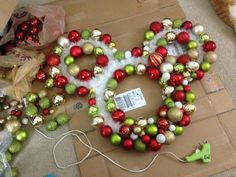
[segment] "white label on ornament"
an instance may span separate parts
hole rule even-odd
[[[174,43],[170,45],[167,45],[168,55],[172,55],[177,56],[182,55],[182,54],[187,52],[187,46],[183,45],[179,45],[175,43]]]
[[[115,101],[117,108],[121,109],[125,112],[126,112],[145,106],[147,104],[145,100],[144,96],[140,88],[137,88],[132,90],[116,95],[115,97]]]

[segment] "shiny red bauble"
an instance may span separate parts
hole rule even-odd
[[[60,63],[60,56],[54,53],[50,54],[49,54],[46,59],[47,65],[51,67],[54,66],[58,66]]]
[[[190,124],[191,120],[189,115],[185,114],[184,114],[182,118],[178,123],[180,126],[188,126]]]
[[[78,75],[78,79],[82,81],[87,81],[91,80],[91,79],[93,75],[93,73],[91,71],[87,69],[84,69],[80,71]]]
[[[114,72],[113,77],[119,82],[120,82],[125,79],[126,74],[125,73],[122,69],[119,69]]]
[[[74,30],[73,30],[71,31],[70,31],[68,35],[68,39],[72,42],[78,42],[80,40],[81,36],[81,35],[78,31]]]
[[[150,80],[156,80],[160,78],[160,72],[157,68],[151,67],[147,69],[147,73]]]
[[[204,76],[204,72],[202,70],[198,70],[194,73],[196,73],[196,80],[201,80]]]
[[[20,29],[23,31],[27,31],[29,28],[29,26],[27,22],[25,21],[26,22],[22,22],[20,26]]]
[[[102,54],[103,55],[98,55],[96,59],[96,64],[97,64],[103,67],[107,66],[109,60],[107,56]]]
[[[152,139],[149,144],[149,149],[152,151],[157,151],[161,149],[161,144],[154,139]]]
[[[185,54],[182,55],[177,58],[177,63],[180,63],[184,65],[190,61],[191,59],[189,55]]]
[[[44,70],[39,70],[36,75],[36,79],[39,81],[45,81],[47,79],[47,75],[46,72],[42,71]]]
[[[94,98],[90,98],[88,101],[88,105],[91,106],[96,105],[96,99]]]
[[[164,58],[167,56],[168,52],[167,48],[164,47],[164,46],[160,46],[156,48],[155,52],[158,53]]]
[[[84,86],[81,86],[76,89],[76,93],[78,96],[83,97],[87,96],[89,93],[89,89]]]
[[[103,41],[103,43],[108,44],[110,43],[112,39],[110,35],[108,34],[103,34],[101,37],[101,41]]]
[[[153,54],[150,54],[148,58],[148,62],[151,67],[158,67],[163,61],[163,56],[162,58],[161,54],[155,53],[151,53]]]
[[[151,141],[151,137],[148,135],[144,135],[141,137],[141,141],[146,144],[147,144]]]
[[[119,129],[119,134],[124,137],[129,137],[129,136],[131,133],[131,127],[127,125],[122,125]]]
[[[83,51],[81,47],[78,46],[74,46],[70,48],[70,55],[74,57],[74,58],[78,58],[82,56],[83,55]]]
[[[193,26],[191,21],[186,21],[182,23],[182,28],[187,29],[185,30],[192,29],[192,25]]]
[[[189,42],[190,38],[189,34],[186,32],[181,32],[177,34],[176,38],[178,43],[181,44],[187,44]]]
[[[119,121],[120,122],[124,120],[125,116],[125,115],[124,111],[120,109],[117,109],[113,111],[112,114],[112,119],[115,121]]]
[[[32,17],[29,21],[29,24],[33,26],[37,26],[39,23],[39,19],[35,17],[33,19]]]
[[[208,41],[203,44],[203,48],[204,52],[215,51],[216,47],[216,45],[214,41]]]
[[[107,125],[103,125],[105,126],[101,126],[100,131],[101,136],[106,137],[110,137],[113,131],[111,127]]]
[[[133,147],[133,140],[131,139],[124,139],[122,143],[122,147],[127,150],[131,150]]]
[[[16,36],[16,39],[20,40],[24,40],[25,36],[24,32],[20,30],[16,31],[15,38]]]
[[[47,109],[43,109],[42,113],[43,111],[43,115],[47,116],[47,115],[51,114],[50,113],[49,109],[45,108]]]
[[[39,32],[38,27],[34,26],[33,26],[31,28],[30,26],[29,33],[33,35],[39,34],[37,33]]]
[[[156,33],[158,33],[163,30],[163,24],[157,21],[155,21],[151,23],[149,29],[150,27],[150,30]]]
[[[54,85],[59,88],[63,88],[68,82],[68,80],[65,76],[61,75],[57,75],[54,80]]]
[[[182,74],[177,73],[173,73],[172,75],[171,73],[171,76],[169,80],[170,81],[168,81],[171,86],[177,86],[182,84],[184,78]]]
[[[10,114],[15,116],[19,118],[20,117],[22,116],[22,111],[21,111],[17,109],[13,109],[13,111],[12,109]]]
[[[184,86],[184,91],[187,92],[191,91],[191,87],[189,85],[185,85],[187,86]]]
[[[159,129],[166,130],[169,128],[169,124],[168,120],[164,118],[160,118],[157,122],[157,125]]]
[[[164,134],[165,132],[166,131],[162,129],[158,129],[158,134]]]
[[[180,102],[184,100],[185,98],[185,93],[182,91],[176,91],[171,94],[173,95],[171,95],[174,101],[180,101]]]
[[[138,47],[134,47],[131,51],[132,56],[137,57],[143,56],[142,55],[142,49],[141,49]]]
[[[29,43],[30,42],[34,41],[35,37],[35,35],[28,34],[30,35],[26,35],[26,39]]]

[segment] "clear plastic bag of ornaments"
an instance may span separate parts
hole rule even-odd
[[[64,33],[65,25],[65,13],[64,9],[60,6],[46,5],[29,5],[15,10],[10,19],[11,23],[8,23],[7,27],[5,27],[9,29],[5,33],[0,41],[0,46],[10,41],[15,41],[18,46],[24,48],[31,49],[35,48],[40,49],[46,47],[50,43],[56,40],[60,35]]]
[[[7,150],[12,141],[12,137],[11,133],[6,130],[4,130],[0,132],[0,177],[12,177],[11,168],[6,158],[5,153]]]

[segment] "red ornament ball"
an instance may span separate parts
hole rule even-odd
[[[31,28],[30,26],[29,33],[33,35],[39,34],[38,33],[39,31],[37,27],[36,26],[32,26]]]
[[[190,38],[189,34],[186,32],[180,32],[176,37],[178,43],[183,44],[187,44],[189,42]]]
[[[152,139],[149,144],[149,149],[152,151],[157,151],[161,149],[161,144],[154,139]]]
[[[114,72],[113,77],[119,82],[120,82],[125,79],[126,74],[125,73],[122,69],[118,69]]]
[[[83,55],[83,51],[81,47],[78,46],[74,46],[70,48],[70,55],[74,57],[74,58],[78,58],[82,56]]]
[[[90,98],[88,101],[88,105],[91,106],[96,105],[96,99],[94,98]]]
[[[158,53],[153,53],[151,54],[150,54],[148,58],[148,62],[151,67],[158,67],[163,61],[163,57]]]
[[[22,116],[22,111],[21,111],[17,109],[13,109],[11,112],[11,115],[13,115],[19,118],[20,117]]]
[[[101,37],[101,42],[102,40],[104,44],[109,44],[110,43],[112,39],[110,35],[108,34],[103,34]]]
[[[151,67],[152,68],[148,68],[147,71],[148,76],[150,80],[156,80],[160,78],[160,72],[157,68]]]
[[[157,124],[158,128],[159,128],[163,130],[167,130],[169,126],[169,124],[168,120],[164,118],[160,118],[157,122]]]
[[[36,78],[37,80],[42,82],[46,80],[47,79],[47,75],[46,72],[42,71],[44,70],[39,70],[36,75]]]
[[[61,75],[57,75],[54,80],[54,85],[59,88],[63,88],[68,82],[68,80],[65,76]]]
[[[21,30],[25,32],[26,31],[29,29],[29,26],[27,22],[25,21],[21,23],[20,28]]]
[[[30,25],[34,26],[38,26],[39,22],[39,19],[35,17],[33,19],[32,17],[29,21]]]
[[[93,75],[91,71],[86,69],[84,69],[80,71],[78,75],[78,78],[82,81],[86,81],[91,80],[91,79]]]
[[[180,102],[184,100],[185,98],[185,93],[182,91],[176,91],[172,93],[172,97],[174,101],[180,101]]]
[[[167,114],[168,108],[167,106],[162,106],[158,108],[157,111],[157,115],[161,117],[165,117],[166,112]]]
[[[177,73],[173,73],[170,78],[169,80],[169,84],[173,86],[177,86],[182,84],[184,78],[182,74]]]
[[[158,132],[158,134],[164,134],[165,132],[165,130],[161,129],[159,129]]]
[[[101,136],[106,137],[110,137],[113,131],[111,127],[107,125],[103,125],[105,126],[101,126],[100,131]]]
[[[187,63],[191,60],[190,56],[186,54],[184,54],[180,56],[177,58],[177,63],[180,63],[185,65]]]
[[[131,139],[125,139],[124,141],[123,139],[122,146],[123,148],[127,150],[131,150],[133,147],[133,140]]]
[[[148,135],[143,135],[141,138],[142,142],[146,144],[147,144],[151,141],[151,137]]]
[[[42,113],[43,111],[43,115],[47,116],[47,115],[51,114],[50,113],[49,109],[45,108],[47,109],[43,109]]]
[[[17,30],[15,36],[16,39],[20,40],[24,40],[25,36],[24,32],[20,30]]]
[[[119,121],[120,122],[124,120],[125,116],[125,115],[124,111],[120,109],[117,109],[113,111],[112,114],[112,119],[115,121]]]
[[[201,80],[204,76],[204,72],[201,70],[197,70],[196,73],[196,80]]]
[[[141,49],[138,47],[134,47],[131,51],[132,56],[137,57],[143,56],[142,55],[142,49]]]
[[[184,86],[184,91],[187,92],[191,91],[191,87],[189,85],[185,85],[187,86]]]
[[[163,30],[163,24],[157,21],[155,21],[151,23],[150,26],[150,30],[154,32],[154,33],[158,33]]]
[[[160,46],[156,48],[155,52],[158,53],[164,58],[167,56],[168,52],[168,51],[164,46]]]
[[[98,55],[96,59],[96,64],[97,64],[103,67],[107,66],[109,60],[107,56],[102,54],[103,55]]]
[[[216,47],[216,45],[214,41],[208,41],[203,44],[203,48],[204,52],[215,51]]]
[[[184,23],[183,21],[182,28],[184,28],[185,30],[192,29],[192,25],[193,26],[191,21],[185,21]]]
[[[54,53],[53,54],[49,54],[47,57],[46,61],[48,65],[48,66],[53,67],[51,66],[56,66],[60,64],[60,56]]]
[[[70,31],[68,35],[68,39],[72,42],[78,42],[80,40],[81,36],[81,35],[78,31],[74,30],[73,30],[71,31]]]
[[[178,123],[180,126],[188,126],[190,124],[191,120],[189,115],[185,114],[184,114],[182,118]]]
[[[124,137],[128,137],[131,133],[131,129],[130,126],[126,125],[122,125],[119,129],[119,134]]]
[[[81,86],[77,88],[76,91],[77,95],[80,97],[84,97],[88,95],[89,93],[89,89],[84,86]]]

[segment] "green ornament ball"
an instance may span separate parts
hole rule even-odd
[[[46,129],[49,131],[55,131],[58,127],[58,125],[56,121],[55,120],[52,120],[48,121],[46,125]]]
[[[116,145],[122,144],[121,143],[122,139],[120,135],[117,133],[113,133],[110,138],[110,140],[111,144]]]
[[[88,30],[83,30],[81,33],[82,40],[83,39],[88,40],[90,38],[91,34],[92,33]]]
[[[176,104],[175,103],[170,97],[167,97],[164,101],[164,105],[166,105],[168,107],[172,107]]]
[[[174,123],[175,123],[181,120],[183,116],[183,112],[178,108],[177,107],[173,107],[171,108],[167,111],[167,115],[168,119]]]
[[[183,91],[184,89],[185,88],[181,85],[180,85],[175,88],[177,92],[178,91]]]
[[[52,88],[54,85],[54,80],[51,78],[50,78],[46,80],[45,83],[45,87],[48,88]]]
[[[182,20],[178,19],[175,19],[173,22],[173,27],[174,29],[179,28],[181,28],[182,24]]]
[[[88,109],[88,115],[91,117],[97,117],[99,114],[99,108],[96,106],[90,106]]]
[[[67,66],[68,65],[74,64],[75,60],[74,57],[73,57],[69,55],[68,55],[64,58],[64,62]]]
[[[5,154],[6,159],[9,163],[10,162],[13,160],[13,155],[8,151],[6,151]]]
[[[76,85],[72,83],[68,83],[65,85],[65,89],[66,93],[71,95],[75,93],[76,89]]]
[[[56,54],[61,55],[63,52],[63,47],[59,45],[55,47],[54,46],[53,52]]]
[[[28,138],[28,132],[25,130],[21,129],[15,132],[15,136],[16,140],[21,141],[19,142],[23,142],[27,140]]]
[[[66,113],[60,113],[56,116],[56,120],[59,125],[64,125],[69,122],[70,118],[68,114]]]
[[[177,72],[182,73],[184,71],[185,67],[183,64],[178,63],[174,65],[174,70]]]
[[[116,109],[116,105],[114,101],[112,100],[108,100],[106,103],[105,108],[107,112],[111,112],[115,110]]]
[[[114,57],[118,60],[120,61],[124,59],[125,57],[125,53],[122,51],[117,51],[114,53]]]
[[[124,68],[124,70],[127,75],[131,75],[135,73],[135,69],[134,65],[131,64],[127,64]]]
[[[8,149],[9,152],[13,154],[15,154],[21,151],[22,147],[22,145],[19,141],[13,140]]]
[[[149,30],[145,32],[144,35],[145,40],[148,40],[149,41],[153,39],[155,35],[153,31]]]
[[[36,106],[32,104],[28,105],[25,109],[25,114],[29,117],[34,117],[38,112],[38,110]]]
[[[179,136],[183,134],[184,130],[184,128],[180,126],[175,125],[175,129],[174,134],[177,136]]]
[[[112,78],[113,79],[109,79],[106,84],[106,86],[108,89],[115,90],[117,88],[118,84],[117,80],[116,80]]]
[[[202,71],[207,72],[211,69],[211,64],[209,62],[205,61],[203,61],[200,66],[202,70]]]
[[[126,117],[124,120],[124,124],[130,126],[135,124],[135,122],[134,118],[130,117]]]
[[[209,40],[210,40],[210,36],[208,34],[204,33],[202,33],[201,35],[200,33],[199,39],[200,37],[199,42],[203,43]]]
[[[25,97],[28,102],[33,103],[37,101],[38,99],[38,95],[36,93],[30,92],[28,93],[27,93]]]
[[[39,104],[40,108],[45,109],[50,107],[51,106],[51,102],[50,101],[47,97],[44,97],[39,100]]]
[[[16,169],[18,168],[12,167],[11,168],[12,177],[17,177],[19,174],[18,170]]]
[[[94,53],[96,56],[104,54],[104,52],[102,48],[100,47],[95,47],[94,49]]]
[[[188,103],[191,103],[195,101],[196,97],[194,93],[192,92],[188,92],[187,91],[186,96],[185,98]]]
[[[158,39],[156,44],[158,45],[156,46],[166,46],[167,44],[167,40],[164,38],[160,38],[161,39]]]
[[[194,49],[198,47],[198,45],[196,41],[194,40],[190,40],[187,45],[187,48],[190,49]]]
[[[158,133],[158,129],[156,125],[152,124],[148,125],[147,125],[146,129],[146,133],[151,136],[154,136]]]
[[[141,141],[143,140],[139,139],[136,139],[134,142],[134,146],[135,150],[142,152],[144,152],[146,149],[146,144]]]

